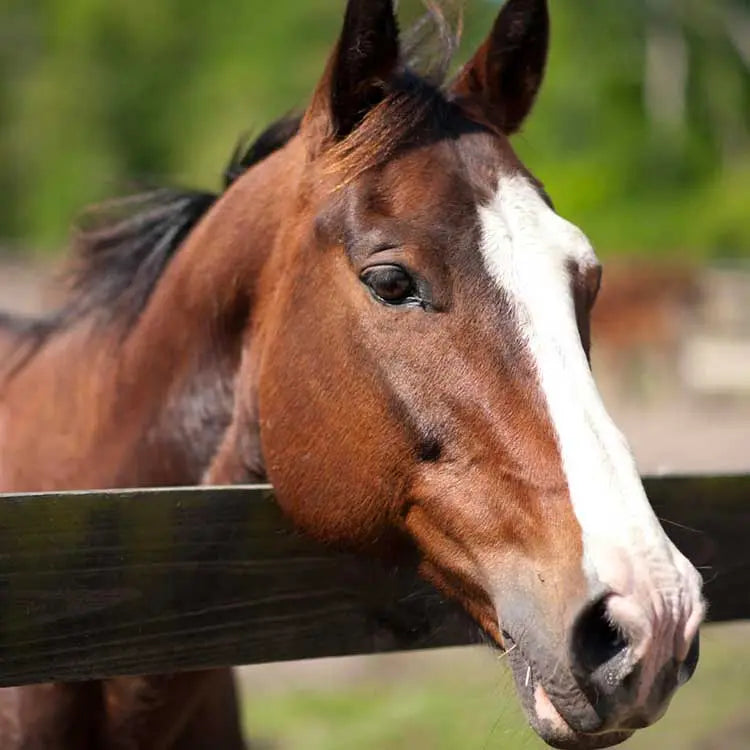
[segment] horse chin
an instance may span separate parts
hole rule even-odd
[[[579,732],[572,728],[557,710],[549,697],[541,679],[515,643],[506,634],[507,657],[521,702],[530,724],[534,731],[550,746],[564,750],[591,750],[619,745],[633,735],[633,731],[617,731],[592,734]]]

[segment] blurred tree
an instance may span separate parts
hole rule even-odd
[[[23,246],[60,247],[72,216],[83,204],[120,192],[139,178],[213,186],[240,131],[258,129],[271,118],[304,104],[338,31],[344,0],[223,0],[219,3],[178,0],[5,0],[0,9],[0,236]],[[637,0],[629,2],[570,0],[553,4],[553,41],[548,80],[534,118],[516,143],[527,163],[546,183],[562,213],[583,225],[602,250],[692,251],[707,254],[750,254],[750,223],[747,219],[750,183],[750,7],[747,0]],[[464,55],[479,42],[497,11],[499,0],[467,0]],[[419,0],[403,0],[401,11],[405,19],[417,17]]]
[[[626,3],[570,1],[552,7],[555,31],[548,83],[520,150],[546,182],[561,211],[580,222],[603,249],[683,252],[687,250],[713,255],[750,254],[750,222],[746,219],[750,185],[750,78],[742,40],[750,20],[750,8],[745,0],[636,0]]]

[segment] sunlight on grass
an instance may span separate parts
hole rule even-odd
[[[545,747],[526,726],[508,671],[489,650],[479,648],[360,659],[340,659],[285,666],[285,679],[274,676],[274,665],[244,670],[244,720],[250,737],[266,740],[272,748],[315,750],[402,750],[427,748],[431,750],[536,750]],[[653,750],[664,748],[724,748],[720,732],[746,714],[750,684],[750,624],[708,627],[703,633],[702,660],[695,678],[675,699],[665,719],[621,746],[630,750]],[[356,662],[360,667],[353,675],[350,665]]]

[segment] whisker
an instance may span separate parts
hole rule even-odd
[[[688,526],[679,522],[674,521],[660,516],[656,517],[663,523],[669,524],[676,527],[695,533],[702,534],[706,533],[705,531]]]
[[[492,738],[502,719],[502,714],[499,714],[491,727],[483,745],[483,750],[487,750],[489,748]]]
[[[500,661],[507,657],[510,652],[517,648],[517,644],[515,642],[510,648],[502,652],[497,656],[497,660]]]

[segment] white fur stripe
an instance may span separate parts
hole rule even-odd
[[[512,303],[521,335],[534,363],[558,443],[574,512],[583,532],[584,568],[593,596],[606,589],[639,600],[647,611],[654,608],[647,603],[654,597],[679,628],[701,602],[698,575],[667,538],[647,501],[632,455],[624,439],[607,414],[597,390],[578,334],[569,265],[573,260],[582,270],[597,262],[590,244],[582,232],[550,209],[524,175],[502,176],[492,202],[478,210],[483,232],[482,253],[487,271]]]

